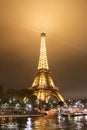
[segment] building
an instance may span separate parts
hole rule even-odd
[[[25,102],[29,102],[27,101],[32,100],[32,99],[35,95],[36,102],[37,101],[41,102],[40,101],[47,103],[50,101],[54,101],[61,102],[65,103],[65,101],[61,94],[60,95],[59,88],[56,86],[55,85],[51,76],[51,75],[48,64],[46,49],[46,42],[45,37],[46,39],[46,33],[42,32],[41,35],[41,44],[40,51],[39,62],[36,75],[35,76],[32,86],[27,89],[31,90],[31,94],[25,97],[24,100]]]

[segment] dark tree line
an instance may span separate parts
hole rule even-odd
[[[30,95],[31,91],[30,90],[25,88],[20,90],[16,89],[7,89],[7,91],[4,87],[3,89],[3,86],[0,85],[0,100],[9,99],[15,98],[16,99],[23,100],[24,97],[28,95]]]

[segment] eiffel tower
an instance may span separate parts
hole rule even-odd
[[[63,102],[65,105],[65,101],[61,94],[60,95],[59,89],[60,88],[56,87],[52,79],[48,64],[46,49],[46,40],[45,42],[46,33],[42,32],[41,35],[41,44],[40,51],[39,62],[36,75],[35,76],[32,86],[28,88],[28,89],[32,91],[30,95],[26,96],[24,99],[25,102],[29,101],[29,98],[33,99],[31,98],[34,96],[36,96],[36,98],[38,101],[42,101],[46,103],[48,103],[51,99],[52,101],[52,99],[57,101],[58,102]]]

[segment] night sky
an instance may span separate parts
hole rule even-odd
[[[58,86],[62,95],[66,98],[71,98],[75,97],[79,98],[83,98],[87,97],[87,7],[87,0],[0,0],[0,57],[0,85],[7,89],[8,88],[18,89],[27,88],[32,85],[37,69],[39,57],[40,43],[40,33],[45,30],[46,34],[46,41],[48,61],[53,80],[56,86]]]

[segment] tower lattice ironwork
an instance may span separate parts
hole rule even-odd
[[[46,47],[46,40],[45,42],[46,33],[42,32],[41,35],[41,44],[40,51],[39,62],[36,75],[35,76],[32,86],[27,89],[31,90],[31,94],[25,97],[24,100],[25,101],[29,101],[29,99],[30,99],[34,96],[36,96],[36,100],[41,101],[43,101],[47,103],[48,102],[51,100],[55,100],[59,102],[62,101],[64,104],[65,102],[65,101],[61,94],[60,95],[59,88],[56,86],[55,85],[52,79],[48,64],[47,56]]]

